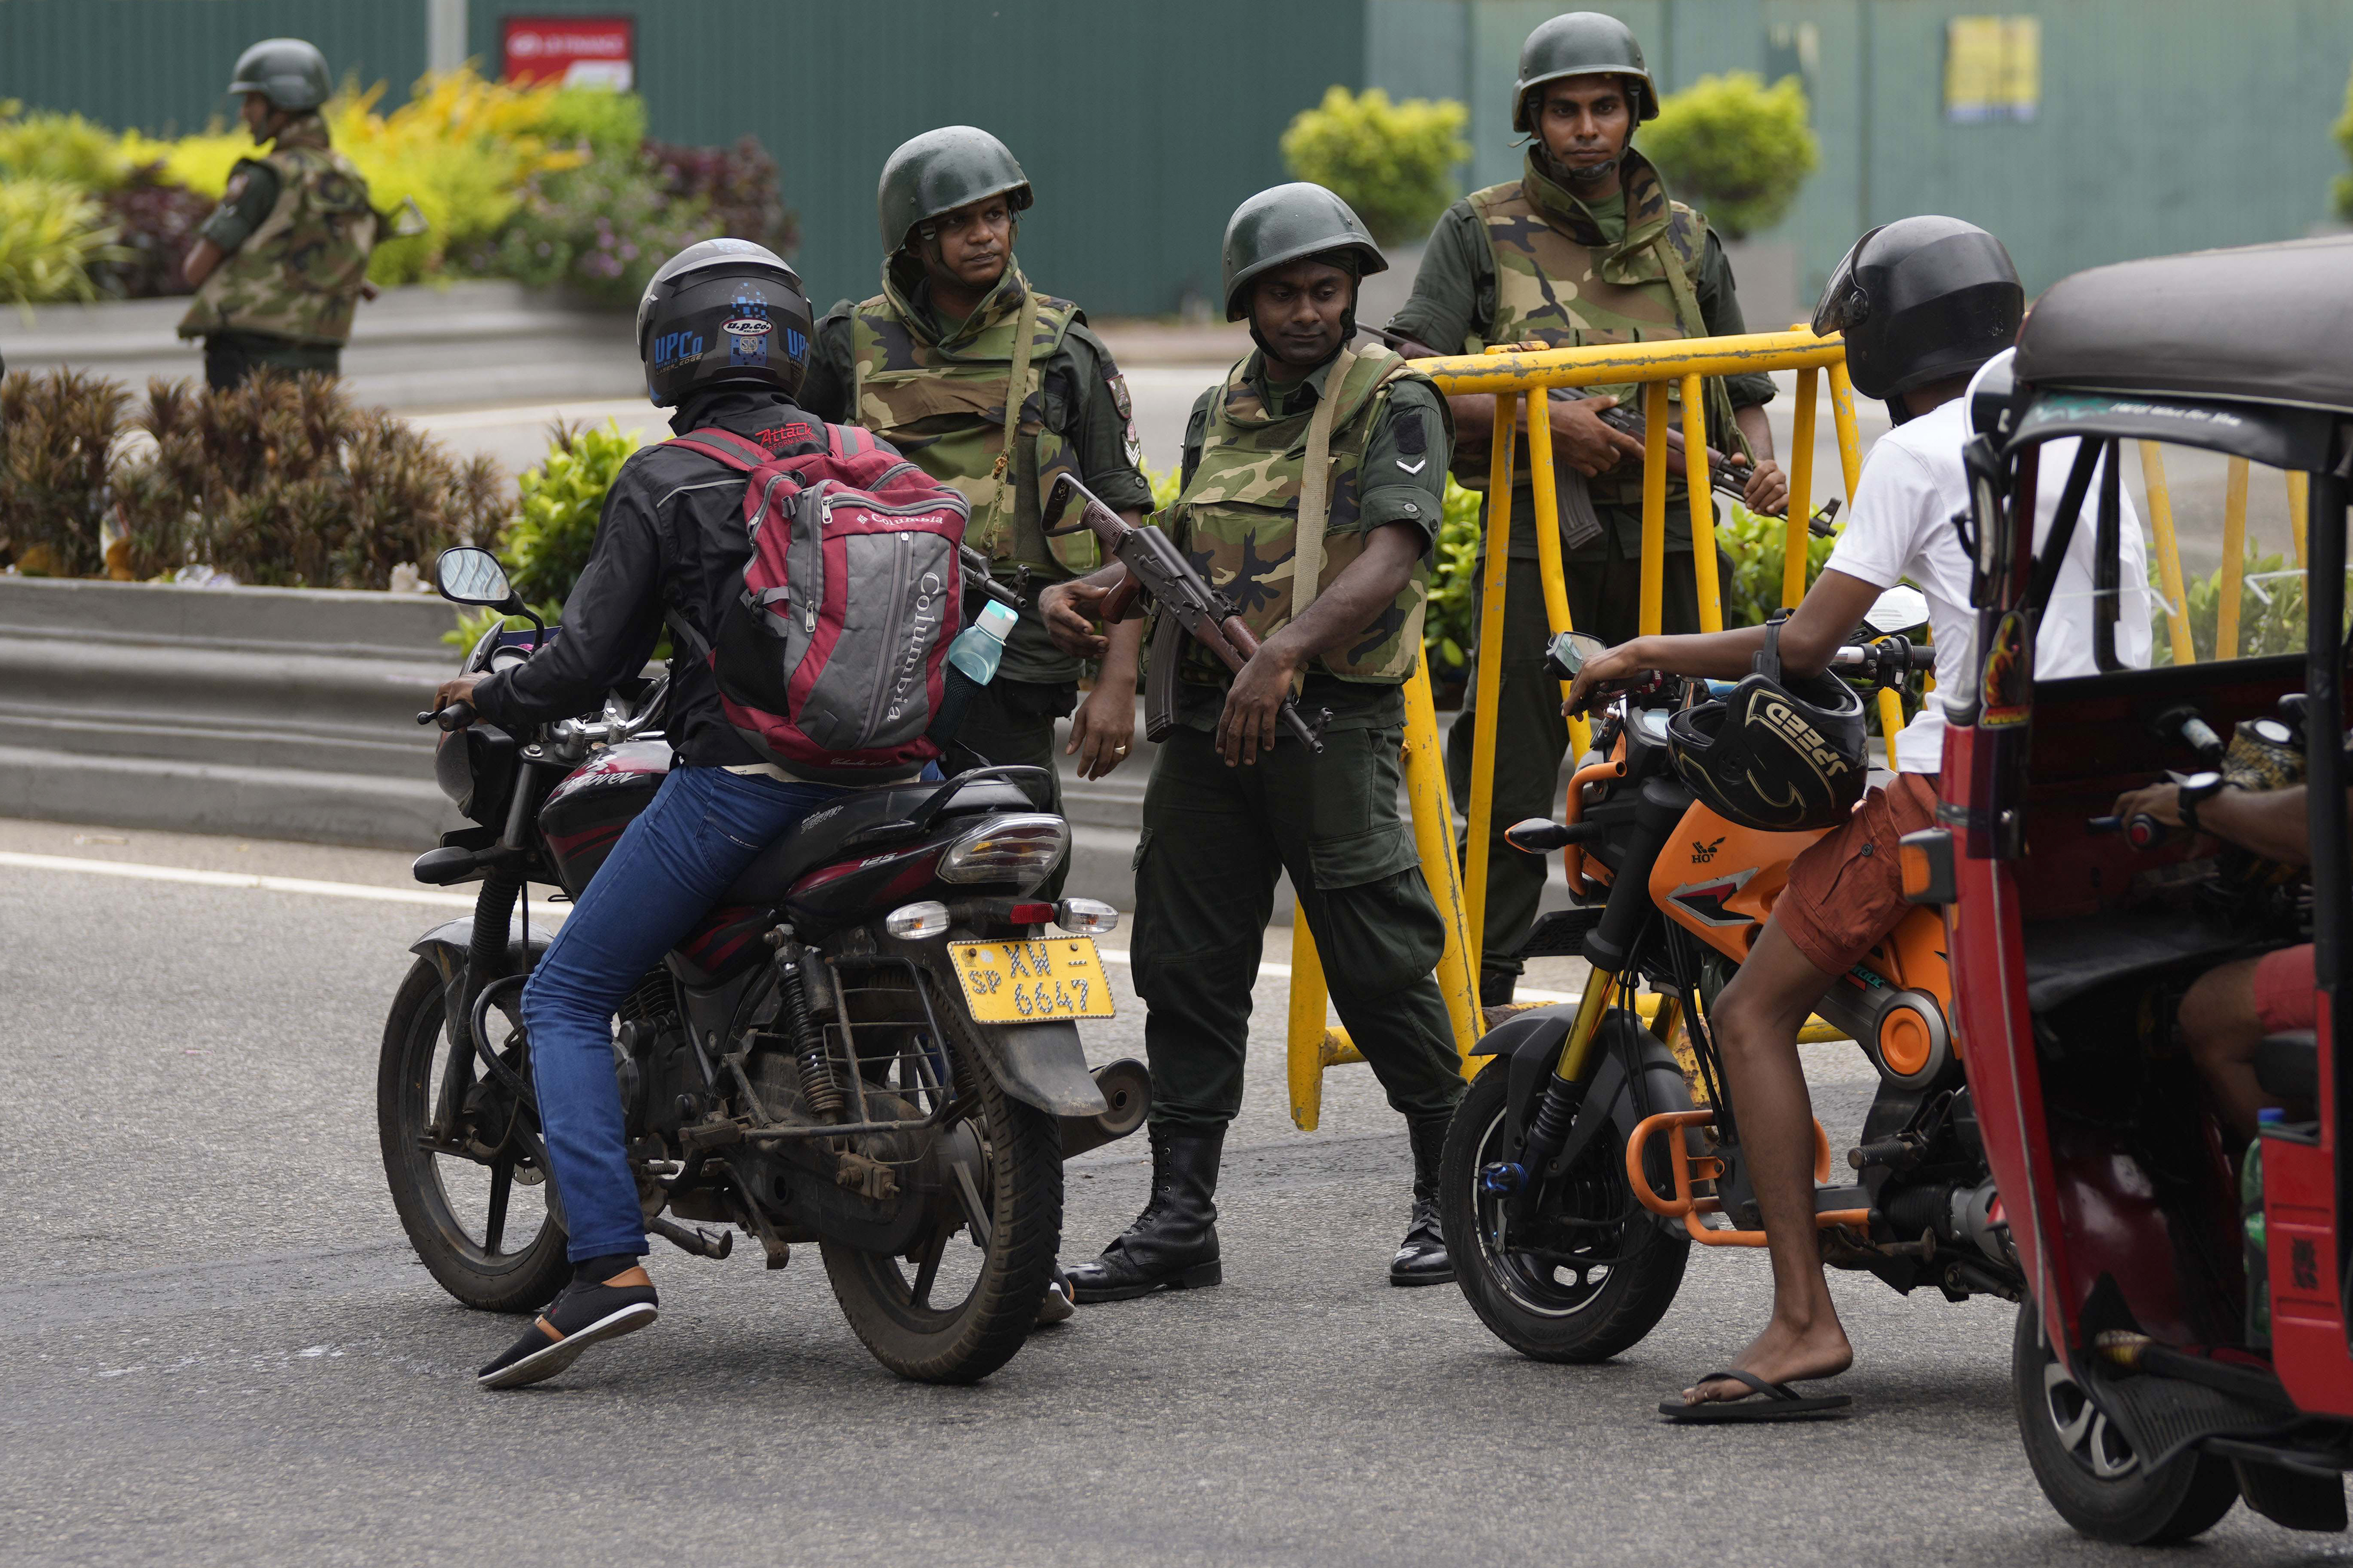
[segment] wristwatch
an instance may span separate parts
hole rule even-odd
[[[2194,833],[2204,832],[2198,817],[2198,807],[2219,793],[2225,785],[2224,776],[2217,772],[2206,771],[2191,774],[2181,781],[2177,790],[2177,810],[2185,826]]]

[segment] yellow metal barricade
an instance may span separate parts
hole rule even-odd
[[[1851,498],[1860,477],[1861,448],[1841,342],[1800,329],[1786,332],[1552,350],[1499,349],[1417,362],[1447,395],[1492,395],[1495,400],[1475,682],[1481,693],[1493,694],[1500,679],[1513,489],[1523,403],[1541,408],[1552,388],[1641,383],[1646,426],[1640,628],[1655,634],[1662,622],[1671,384],[1680,385],[1686,452],[1704,454],[1708,441],[1703,385],[1707,377],[1788,370],[1799,373],[1782,598],[1792,607],[1802,595],[1811,503],[1817,399],[1826,372],[1846,491]],[[1452,826],[1425,663],[1407,687],[1406,770],[1422,869],[1449,926],[1439,974],[1467,1076],[1482,1026],[1476,989],[1489,868],[1497,703],[1482,700],[1473,734],[1466,868],[1458,872]],[[1320,1118],[1321,1072],[1328,1066],[1361,1060],[1344,1032],[1328,1027],[1323,965],[1303,912],[1294,913],[1288,1069],[1293,1120],[1312,1131]],[[1526,423],[1540,574],[1548,625],[1555,634],[1572,629],[1558,533],[1555,457],[1548,417]],[[1702,627],[1712,632],[1724,626],[1711,488],[1704,478],[1687,485]],[[1801,1037],[1810,1040],[1841,1037],[1814,1019]],[[1580,721],[1572,736],[1580,754],[1589,740]]]

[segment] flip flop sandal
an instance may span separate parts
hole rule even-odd
[[[1675,1423],[1692,1425],[1777,1421],[1818,1418],[1852,1406],[1852,1396],[1843,1394],[1808,1396],[1798,1394],[1788,1384],[1769,1382],[1749,1373],[1735,1370],[1708,1373],[1693,1386],[1720,1380],[1746,1384],[1757,1397],[1730,1401],[1686,1402],[1676,1398],[1661,1402],[1659,1411]]]

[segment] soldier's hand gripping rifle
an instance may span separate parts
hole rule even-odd
[[[1157,743],[1176,729],[1176,685],[1185,637],[1189,635],[1237,674],[1258,651],[1259,640],[1240,619],[1238,608],[1210,585],[1156,525],[1133,526],[1105,505],[1069,472],[1058,475],[1044,501],[1043,515],[1054,517],[1071,497],[1082,503],[1079,521],[1045,531],[1053,537],[1092,529],[1106,556],[1127,567],[1127,580],[1103,600],[1099,611],[1105,623],[1124,621],[1155,605],[1162,612],[1150,654],[1145,697],[1146,736]],[[1313,723],[1299,712],[1294,698],[1286,697],[1280,714],[1282,726],[1314,753],[1324,750],[1320,732],[1329,712],[1319,713]]]

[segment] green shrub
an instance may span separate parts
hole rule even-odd
[[[520,503],[501,534],[500,552],[515,590],[528,602],[561,606],[590,557],[606,495],[639,442],[639,432],[624,432],[609,418],[602,430],[556,422],[551,449],[542,466],[523,472],[518,482]]]
[[[1432,682],[1440,685],[1467,679],[1477,633],[1473,612],[1477,586],[1482,496],[1448,478],[1424,627],[1424,644]]]
[[[117,231],[104,221],[103,208],[96,196],[63,181],[46,178],[0,179],[0,301],[22,304],[69,300],[90,300],[97,296],[90,268],[105,261],[127,258],[128,254],[116,245]]]
[[[2251,543],[2243,559],[2237,658],[2247,658],[2304,652],[2308,620],[2304,579],[2295,575],[2274,575],[2290,570],[2284,555],[2260,553]],[[2221,595],[2221,567],[2211,574],[2186,582],[2187,618],[2197,662],[2207,662],[2216,656]],[[2148,577],[2152,590],[2151,625],[2153,661],[2160,666],[2173,663],[2170,629],[2156,562],[2151,560]]]
[[[561,87],[548,97],[533,127],[538,135],[558,145],[586,144],[594,154],[628,153],[638,148],[646,140],[647,116],[643,98],[633,92],[621,92],[606,86]]]
[[[1325,186],[1346,201],[1382,245],[1409,241],[1424,235],[1457,194],[1454,169],[1470,159],[1472,150],[1461,135],[1468,113],[1459,101],[1413,99],[1394,105],[1380,89],[1368,89],[1359,96],[1336,84],[1328,89],[1320,106],[1295,116],[1281,138],[1281,152],[1293,176]]]
[[[1808,124],[1809,106],[1801,83],[1792,76],[1767,89],[1754,73],[1704,77],[1689,89],[1662,98],[1660,117],[1641,131],[1641,147],[1662,173],[1672,194],[1703,208],[1725,238],[1738,239],[1780,222],[1819,160],[1819,145]]]
[[[1733,571],[1719,584],[1725,627],[1762,625],[1781,604],[1788,521],[1758,514],[1718,496],[1715,531],[1720,552],[1730,559]],[[1805,582],[1809,589],[1819,576],[1835,543],[1835,538],[1809,534]]]
[[[55,179],[94,193],[113,189],[128,179],[132,167],[113,132],[79,115],[50,112],[21,113],[21,105],[14,100],[0,102],[0,177]]]
[[[2348,162],[2353,162],[2353,79],[2348,79],[2345,113],[2333,127],[2333,135]],[[2337,175],[2333,187],[2335,209],[2341,221],[2353,222],[2353,174]]]

